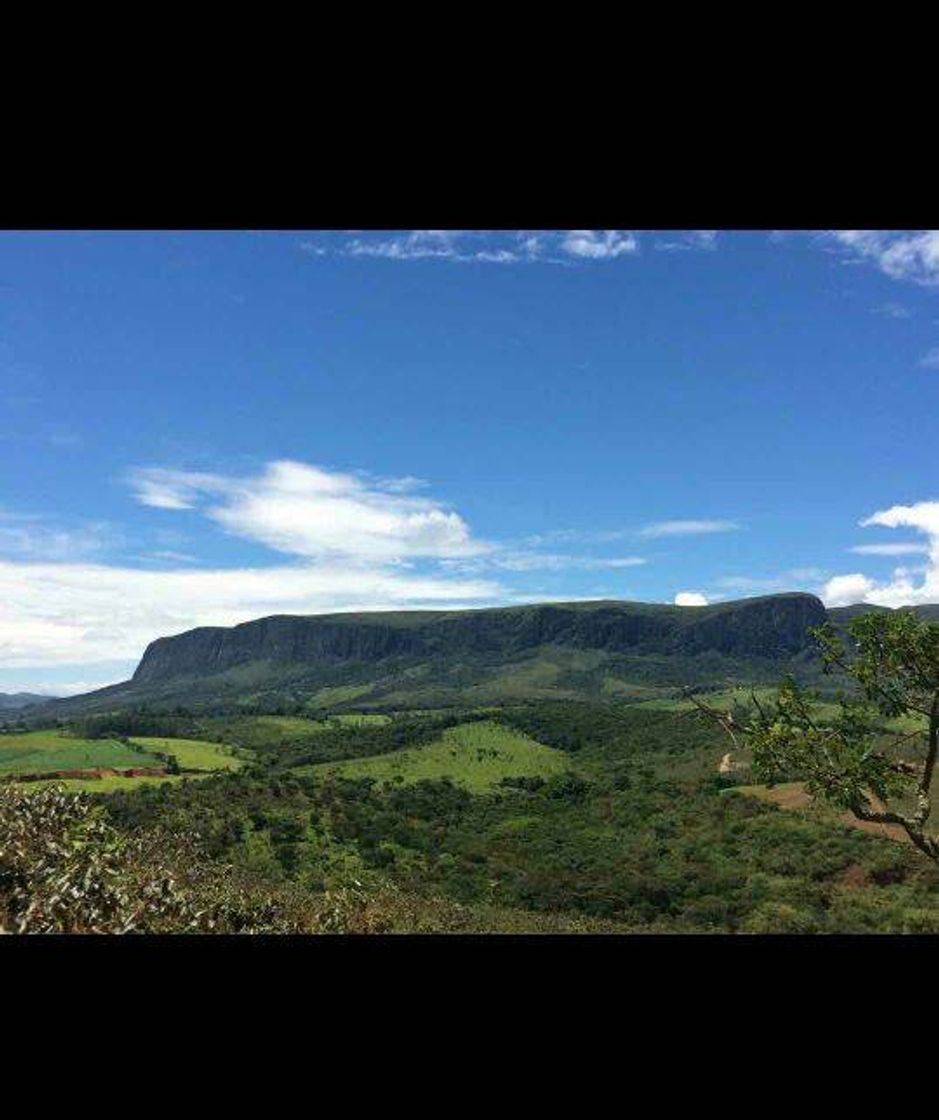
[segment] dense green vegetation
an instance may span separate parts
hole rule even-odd
[[[939,876],[905,846],[859,832],[817,815],[788,812],[750,797],[731,796],[715,768],[725,746],[719,732],[695,713],[648,711],[623,705],[553,702],[516,706],[475,725],[473,734],[504,743],[509,728],[565,759],[557,772],[503,774],[495,783],[468,788],[457,751],[450,776],[428,779],[391,769],[392,753],[351,765],[373,770],[353,777],[297,761],[296,743],[281,750],[270,743],[256,764],[196,784],[152,785],[106,798],[112,818],[120,829],[191,829],[202,837],[208,854],[281,886],[293,884],[314,897],[355,882],[372,898],[391,887],[418,909],[445,898],[473,925],[485,908],[491,928],[543,928],[538,921],[563,920],[632,931],[829,932],[939,930],[939,908],[934,904]],[[441,761],[440,744],[469,733],[457,722],[441,734],[439,714],[422,717],[433,730],[399,752],[399,759],[429,749],[432,768]],[[412,732],[422,722],[412,715],[405,723]],[[322,751],[331,734],[313,738]]]

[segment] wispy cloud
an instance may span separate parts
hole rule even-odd
[[[713,250],[717,244],[717,230],[668,231],[661,237],[653,231],[614,230],[406,230],[402,231],[361,231],[331,232],[305,238],[298,243],[298,249],[312,256],[321,257],[373,258],[394,261],[441,261],[509,265],[536,263],[573,266],[610,261],[639,254],[645,241],[652,249]]]
[[[636,556],[612,557],[540,552],[535,550],[516,550],[494,546],[488,554],[474,559],[443,562],[452,570],[480,572],[493,569],[517,573],[545,571],[554,572],[615,570],[638,567],[647,563],[647,558]]]
[[[751,594],[766,594],[778,592],[808,590],[826,577],[827,571],[814,567],[792,568],[773,576],[756,576],[738,575],[719,578],[715,583],[715,586],[732,593],[744,595]]]
[[[693,230],[691,231],[671,231],[666,235],[661,236],[654,241],[654,247],[659,250],[668,251],[715,250],[717,246],[718,230]]]
[[[722,520],[687,519],[663,521],[646,526],[639,531],[639,535],[648,538],[711,534],[738,530],[740,526],[732,521]]]
[[[922,356],[918,364],[922,367],[932,369],[939,369],[939,347],[935,347]]]
[[[85,523],[70,527],[52,524],[46,519],[37,515],[26,515],[0,510],[0,557],[39,561],[72,560],[97,556],[122,543],[122,537],[112,525],[103,522]]]
[[[886,318],[897,319],[908,319],[912,318],[913,314],[911,310],[895,302],[888,302],[873,309],[874,313]]]
[[[856,554],[882,556],[897,556],[919,554],[926,554],[929,550],[928,545],[916,542],[883,543],[859,545],[851,547],[849,551]]]

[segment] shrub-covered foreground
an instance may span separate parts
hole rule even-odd
[[[392,883],[371,883],[367,890],[358,879],[317,893],[206,857],[195,835],[155,829],[129,837],[112,826],[105,808],[83,793],[68,793],[60,787],[29,791],[8,784],[0,788],[0,933],[296,933],[511,932],[608,932],[619,927],[575,914],[538,916],[499,907],[470,908],[450,899],[411,896]]]
[[[381,726],[341,727],[298,740],[293,735],[254,746],[256,758],[237,771],[97,795],[66,796],[63,791],[0,790],[0,925],[9,930],[184,932],[717,932],[752,933],[939,932],[939,870],[909,846],[871,836],[809,812],[784,810],[729,791],[716,767],[726,748],[721,733],[696,713],[638,710],[630,705],[554,702],[508,707],[485,718],[556,752],[561,772],[536,774],[521,769],[480,790],[459,784],[460,750],[452,755],[454,774],[408,780],[403,773],[344,775],[314,765],[380,757],[383,766],[411,752],[437,752],[446,729],[466,724],[466,713],[414,713]],[[478,737],[492,725],[481,721],[468,729]]]
[[[290,896],[277,897],[225,865],[199,858],[194,837],[158,829],[130,837],[113,828],[103,807],[93,804],[89,796],[53,787],[34,792],[15,785],[0,786],[0,928],[5,932],[188,932],[289,931],[301,927]]]

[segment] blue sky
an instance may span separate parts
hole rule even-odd
[[[127,677],[149,639],[201,624],[225,625],[270,613],[505,604],[552,599],[617,598],[696,603],[801,588],[833,602],[939,602],[939,507],[933,427],[939,396],[939,235],[929,231],[811,233],[630,231],[257,231],[218,233],[5,233],[0,246],[0,690],[76,691]]]

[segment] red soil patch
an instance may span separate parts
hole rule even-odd
[[[166,776],[168,772],[165,768],[136,768],[118,769],[104,767],[100,768],[58,770],[27,774],[14,775],[10,780],[17,782],[26,782],[47,780],[82,778],[95,779],[105,777],[127,777]]]
[[[765,801],[773,803],[786,810],[802,810],[810,808],[814,802],[801,783],[785,783],[772,787],[740,787],[740,791]],[[882,838],[904,843],[911,843],[902,826],[858,820],[851,812],[835,813],[836,821],[845,826],[857,829]],[[884,806],[876,797],[872,797],[871,801],[875,811],[883,811]]]
[[[868,886],[871,881],[870,877],[865,869],[857,864],[851,864],[835,877],[835,882],[846,888],[859,889]]]

